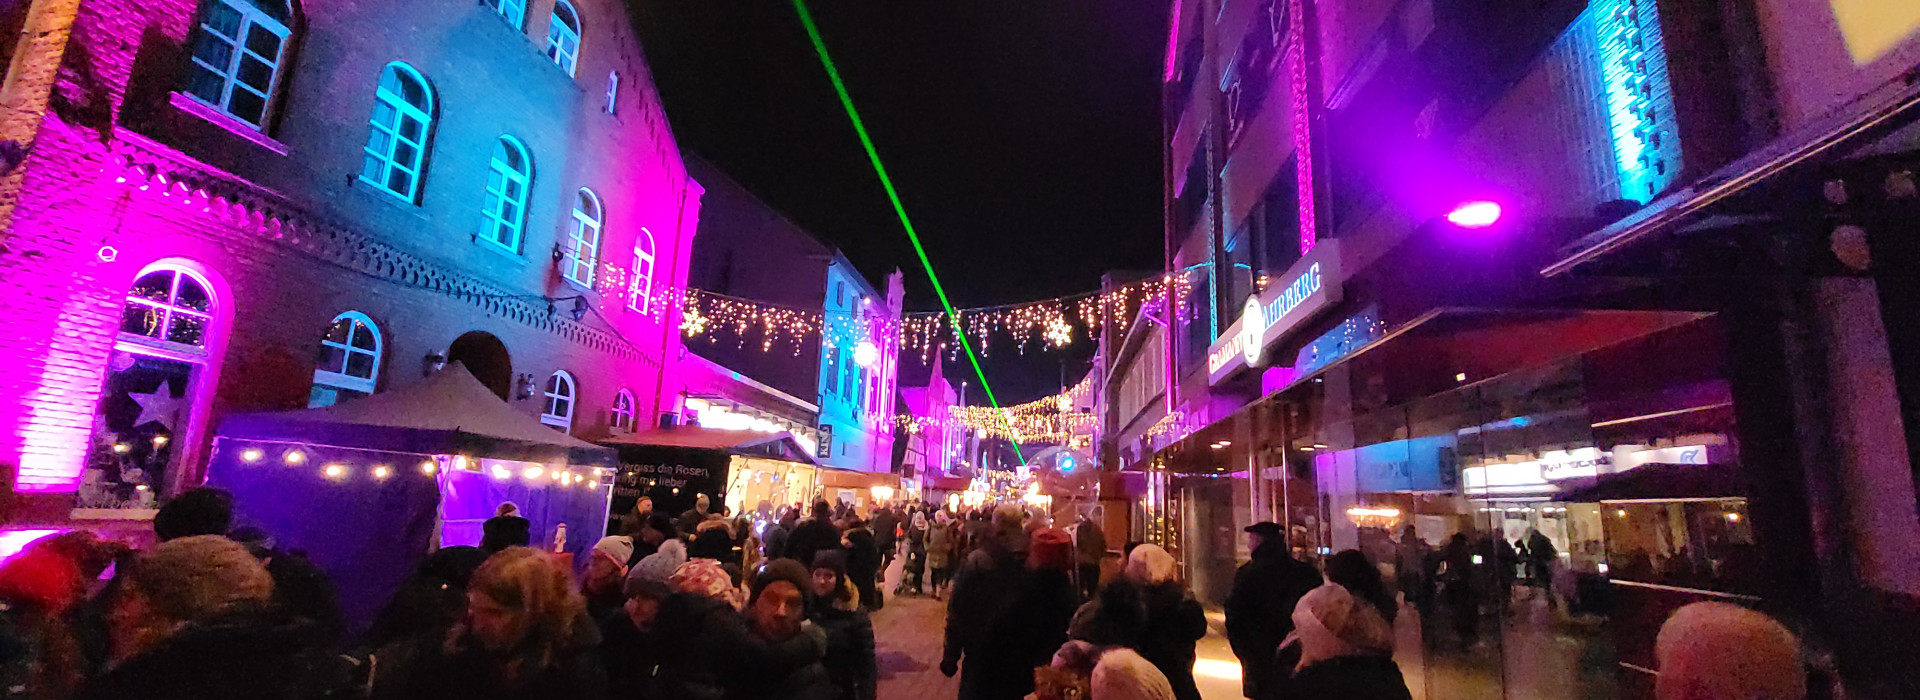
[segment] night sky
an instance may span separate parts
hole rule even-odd
[[[1157,100],[1169,0],[815,0],[809,7],[952,301],[959,307],[1021,302],[1096,289],[1103,271],[1158,270],[1162,267],[1160,131]],[[783,0],[641,0],[630,4],[680,147],[710,161],[821,239],[838,246],[878,286],[895,266],[906,272],[909,311],[940,308],[790,3]],[[1010,341],[993,347],[987,372],[1003,404],[1056,392],[1063,359],[1071,379],[1084,372],[1089,342],[1069,352],[1016,354]]]

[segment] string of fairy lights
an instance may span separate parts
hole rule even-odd
[[[1185,272],[1149,278],[1109,289],[1023,303],[957,309],[949,312],[905,312],[896,318],[879,310],[828,311],[746,299],[692,288],[665,300],[680,307],[681,331],[690,339],[799,354],[810,341],[830,346],[870,339],[918,355],[924,363],[941,351],[958,356],[961,333],[984,355],[990,355],[994,346],[1008,343],[1020,355],[1037,346],[1049,350],[1061,350],[1083,339],[1093,339],[1107,327],[1124,334],[1143,306],[1164,304],[1170,294],[1177,300],[1192,290],[1191,275]]]
[[[933,429],[969,433],[1026,444],[1074,444],[1090,436],[1095,422],[1095,415],[1078,409],[1092,405],[1093,378],[1090,374],[1078,383],[1058,394],[1022,404],[997,408],[988,406],[950,407],[944,416],[895,415],[894,424],[910,435]]]

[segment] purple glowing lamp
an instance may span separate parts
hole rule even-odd
[[[1470,229],[1486,228],[1498,222],[1502,214],[1501,205],[1491,201],[1480,200],[1461,203],[1446,215],[1446,219],[1455,225]]]

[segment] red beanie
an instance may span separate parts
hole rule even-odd
[[[1065,571],[1071,570],[1074,560],[1074,548],[1071,538],[1063,531],[1053,528],[1046,528],[1034,532],[1031,536],[1028,563],[1032,569],[1055,569]]]

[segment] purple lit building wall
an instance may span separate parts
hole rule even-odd
[[[320,405],[416,381],[439,362],[458,359],[525,413],[583,438],[649,423],[669,405],[679,341],[673,300],[684,283],[702,190],[687,176],[622,4],[608,0],[534,0],[516,17],[485,3],[288,3],[283,0],[43,0],[6,6],[0,26],[47,30],[14,48],[10,98],[45,110],[6,116],[3,135],[25,145],[25,157],[0,183],[6,226],[0,234],[0,355],[11,367],[0,379],[0,462],[15,476],[11,521],[63,518],[77,491],[108,495],[89,505],[138,506],[199,480],[211,431],[224,414]]]

